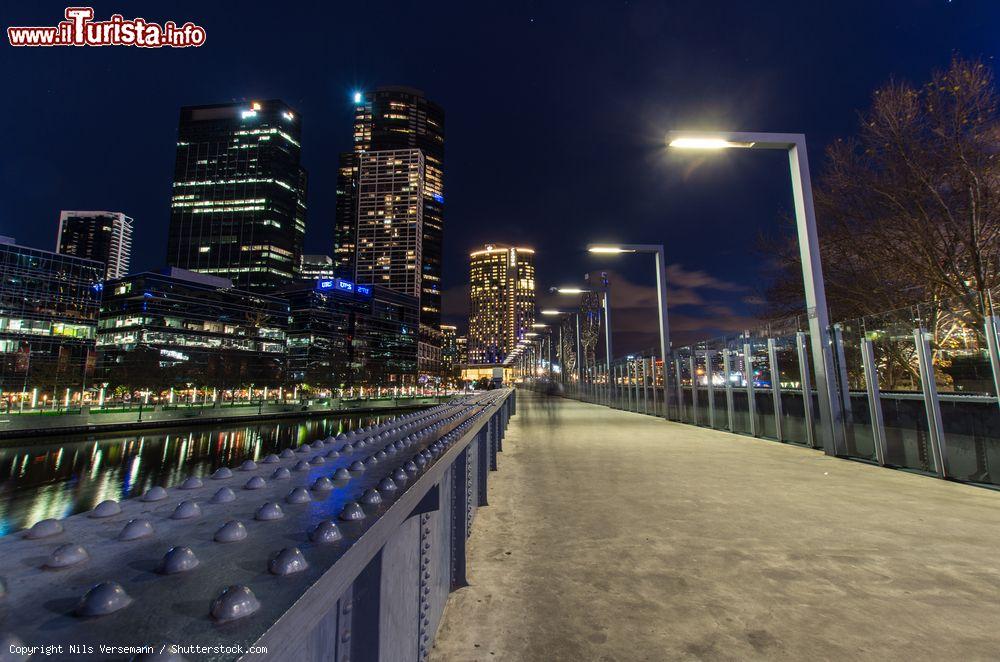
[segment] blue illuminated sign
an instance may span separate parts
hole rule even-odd
[[[371,289],[369,286],[357,285],[356,288],[357,293],[361,295],[366,297],[371,296]]]
[[[432,198],[439,203],[443,203],[444,199],[442,195],[438,194],[432,194]]]
[[[335,290],[343,292],[352,293],[356,292],[364,296],[371,296],[371,288],[367,286],[356,285],[350,281],[338,278],[333,279],[317,280],[317,289],[324,290]]]

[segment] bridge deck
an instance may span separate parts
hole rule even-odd
[[[855,659],[997,659],[1000,648],[1000,493],[832,458],[815,451],[677,424],[573,401],[557,400],[550,417],[540,397],[520,390],[518,408],[500,457],[504,478],[489,485],[490,508],[482,509],[470,540],[470,586],[451,595],[432,660]]]

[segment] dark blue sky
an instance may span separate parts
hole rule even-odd
[[[134,267],[155,268],[164,261],[178,107],[183,105],[278,97],[298,108],[303,121],[303,155],[309,178],[307,250],[330,253],[337,153],[350,147],[351,91],[381,84],[404,84],[421,88],[447,112],[445,270],[446,308],[454,317],[465,308],[466,252],[484,241],[517,242],[537,248],[540,285],[579,282],[583,272],[600,267],[581,250],[591,239],[665,243],[672,268],[673,328],[690,337],[748,324],[745,301],[757,287],[756,236],[790,206],[785,159],[776,153],[731,153],[697,161],[663,154],[663,132],[684,127],[806,132],[815,175],[822,168],[822,148],[836,136],[851,133],[874,88],[892,76],[920,83],[957,53],[994,63],[1000,31],[1000,3],[936,0],[845,2],[608,2],[327,2],[97,3],[97,19],[116,12],[153,21],[194,22],[207,28],[207,45],[193,49],[76,48],[20,49],[0,45],[0,63],[6,92],[1,111],[6,132],[0,179],[0,231],[30,245],[53,249],[59,209],[121,209],[136,219]],[[615,298],[623,310],[614,324],[624,350],[653,342],[637,329],[651,323],[651,268],[636,257],[613,262]],[[65,3],[5,3],[3,26],[57,24]]]

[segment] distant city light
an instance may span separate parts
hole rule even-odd
[[[363,96],[361,92],[356,90],[353,94],[353,100],[355,104],[359,104],[363,101]]]
[[[255,110],[245,110],[247,111],[242,111],[241,115],[243,119],[251,118],[256,116],[257,114]]]
[[[252,110],[257,111],[261,110],[261,104],[258,102],[253,102],[251,108],[252,106]]]

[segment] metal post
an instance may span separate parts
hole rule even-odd
[[[932,451],[934,458],[935,468],[939,476],[943,478],[948,478],[946,449],[940,407],[940,403],[935,380],[928,332],[923,327],[914,330],[914,338],[917,351],[918,367],[920,375]]]
[[[714,395],[713,374],[712,359],[715,353],[707,349],[704,354],[705,358],[705,367],[707,391],[709,427],[714,429],[716,426],[715,416]]]
[[[842,429],[844,437],[844,449],[849,449],[854,447],[853,424],[847,368],[844,346],[842,326],[838,324],[833,324],[831,336],[837,364],[837,371],[839,386],[839,393],[842,411]]]
[[[674,357],[675,376],[676,384],[678,420],[684,423],[686,417],[684,412],[685,408],[683,399],[682,378],[680,363],[680,356],[678,355]]]
[[[756,407],[753,380],[753,374],[752,353],[750,343],[744,343],[743,347],[744,351],[744,370],[746,381],[746,389],[748,400],[749,431],[751,436],[757,436],[756,421]]]
[[[781,397],[780,374],[780,370],[777,359],[776,346],[776,342],[772,337],[767,340],[770,378],[772,390],[774,414],[776,437],[778,441],[784,441],[782,425],[783,414]]]
[[[1000,405],[1000,351],[998,351],[998,340],[997,336],[998,318],[992,314],[985,317],[985,333],[991,369],[998,405]]]
[[[634,411],[639,414],[639,358],[633,360],[633,369],[634,377],[633,384],[635,407]]]
[[[649,396],[647,363],[647,359],[644,357],[641,359],[642,373],[643,408],[643,413],[649,415]]]
[[[815,448],[815,428],[811,395],[811,380],[809,372],[809,365],[807,347],[804,332],[796,332],[796,343],[799,366],[801,388],[802,394],[807,441],[809,447]]]
[[[623,385],[625,391],[627,407],[625,408],[627,412],[632,410],[632,395],[630,380],[631,382],[631,365],[629,359],[626,358],[624,366],[625,377]]]
[[[697,425],[699,424],[698,400],[697,385],[696,364],[696,356],[694,350],[689,357],[689,373],[691,381],[692,424]]]
[[[665,258],[663,245],[657,247],[655,254],[655,260],[657,280],[657,298],[661,352],[664,362],[664,378],[666,375],[666,367],[670,349],[669,336],[669,325],[667,315],[667,299]],[[665,377],[663,385],[664,405],[664,419],[669,418],[668,410],[669,394],[668,381]]]
[[[580,318],[579,313],[575,313],[576,335],[576,363],[578,382],[577,384],[578,392],[582,390],[583,380],[583,364],[581,348]]]
[[[887,454],[883,415],[880,399],[880,393],[877,370],[874,358],[873,343],[867,338],[861,338],[860,345],[863,368],[865,379],[872,431],[877,460],[880,465],[885,466]]]
[[[727,412],[727,427],[730,432],[735,432],[734,405],[733,387],[731,378],[732,374],[731,356],[729,348],[724,348],[723,354],[724,388],[725,388]]]
[[[657,376],[656,363],[656,358],[655,355],[650,358],[651,386],[651,393],[653,416],[658,416],[657,397],[657,387],[656,380]]]

